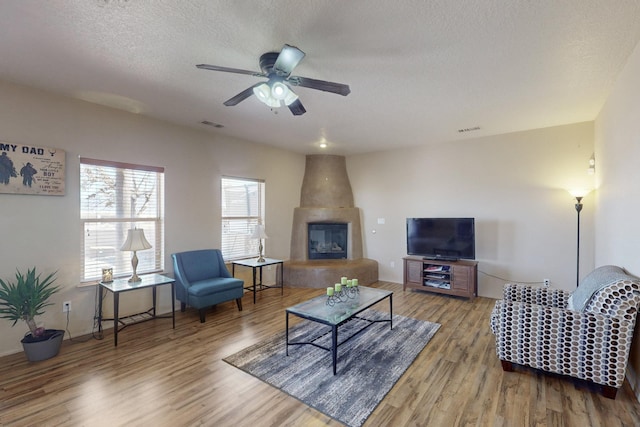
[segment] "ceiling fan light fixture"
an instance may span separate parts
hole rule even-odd
[[[265,83],[253,87],[253,91],[257,98],[264,102],[270,97],[270,90],[269,86]]]
[[[277,100],[284,100],[287,96],[290,91],[286,85],[284,83],[280,82],[276,82],[272,84],[271,89],[271,96]]]
[[[348,85],[293,75],[291,73],[305,56],[304,52],[297,47],[285,44],[280,52],[267,52],[261,55],[259,61],[261,72],[206,64],[197,64],[197,68],[206,70],[248,75],[255,77],[268,78],[266,82],[251,86],[224,102],[225,106],[234,106],[253,95],[257,97],[259,101],[273,109],[286,106],[295,117],[306,113],[306,109],[290,86],[298,86],[346,96],[351,92]],[[131,1],[129,0],[98,0],[102,1]]]
[[[288,106],[290,105],[297,100],[298,100],[299,97],[291,90],[287,88],[287,94],[283,100],[284,104]]]
[[[271,96],[271,89],[267,83],[263,83],[259,85],[254,87],[253,90],[254,93],[259,100],[266,105],[272,108],[280,107],[280,102]]]

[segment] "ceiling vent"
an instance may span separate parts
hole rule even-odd
[[[475,131],[482,129],[478,126],[476,126],[472,127],[459,129],[458,130],[459,133],[463,133]]]
[[[209,126],[211,126],[217,128],[223,128],[224,126],[220,124],[212,122],[207,120],[204,120],[199,123]]]

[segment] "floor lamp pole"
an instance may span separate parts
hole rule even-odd
[[[579,279],[580,275],[579,274],[580,252],[580,213],[584,205],[581,203],[582,197],[576,197],[577,203],[575,204],[575,208],[577,212],[577,254],[576,265],[577,263],[576,270],[576,289],[579,284]]]

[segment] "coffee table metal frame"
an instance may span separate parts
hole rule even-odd
[[[286,355],[289,356],[289,346],[300,345],[311,345],[332,352],[333,374],[336,375],[337,369],[337,351],[338,347],[361,333],[375,323],[388,322],[393,330],[392,316],[392,298],[393,292],[381,289],[359,286],[359,297],[332,305],[326,304],[327,296],[319,296],[286,309]],[[315,342],[324,335],[319,336],[309,341],[289,342],[289,318],[290,314],[331,327],[332,342],[331,347],[326,347]],[[371,320],[357,315],[385,299],[389,298],[389,319]],[[363,320],[368,323],[338,344],[338,327],[355,318]]]

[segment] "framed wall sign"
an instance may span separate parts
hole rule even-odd
[[[0,193],[36,195],[65,195],[65,151],[48,147],[18,144],[0,141]]]

